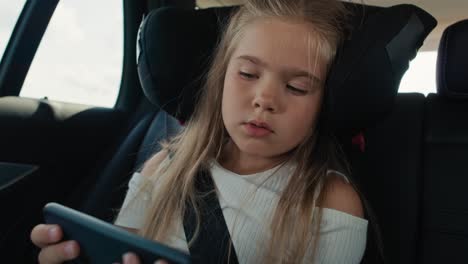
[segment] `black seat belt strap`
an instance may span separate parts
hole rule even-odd
[[[232,242],[230,236],[219,202],[212,177],[209,171],[200,170],[195,180],[195,187],[197,192],[203,195],[203,203],[200,214],[201,220],[199,233],[196,239],[189,249],[192,259],[192,263],[197,264],[223,263],[238,264],[237,256]],[[191,240],[194,235],[196,227],[196,217],[194,209],[188,202],[183,221],[184,229],[187,242]]]

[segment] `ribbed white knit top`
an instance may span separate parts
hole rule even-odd
[[[216,162],[212,163],[211,172],[217,189],[219,201],[240,263],[260,263],[264,251],[270,238],[269,223],[279,198],[280,194],[293,170],[293,166],[281,165],[263,172],[247,175],[239,175],[225,169]],[[305,257],[304,263],[331,263],[335,264],[344,263],[360,263],[366,246],[367,229],[368,221],[364,219],[336,210],[323,208],[322,221],[320,228],[320,237],[316,254],[312,256],[312,248],[309,255]],[[129,182],[129,189],[121,210],[115,222],[116,225],[138,229],[142,227],[145,214],[151,204],[152,194],[158,190],[157,186],[148,186],[149,182],[137,171]],[[188,253],[188,248],[181,219],[177,219],[175,234],[165,243]],[[143,182],[147,186],[142,186]]]

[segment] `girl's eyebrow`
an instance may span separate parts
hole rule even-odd
[[[308,78],[312,81],[318,83],[316,84],[321,84],[322,82],[320,79],[313,74],[307,71],[293,67],[291,68],[286,69],[287,73],[295,77],[304,77]],[[268,64],[257,57],[249,55],[242,55],[235,58],[238,59],[245,60],[250,61],[250,62],[263,67],[268,68]]]

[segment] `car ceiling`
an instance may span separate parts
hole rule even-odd
[[[427,38],[423,46],[420,50],[423,51],[430,51],[437,50],[440,38],[444,29],[448,26],[463,19],[468,19],[468,0],[352,0],[346,2],[353,2],[379,6],[390,6],[400,4],[413,4],[425,10],[434,16],[438,20],[438,25]],[[243,0],[198,0],[197,2],[198,6],[203,8],[211,6],[219,6],[239,4]]]

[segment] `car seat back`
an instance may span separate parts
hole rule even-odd
[[[427,99],[424,147],[424,185],[422,218],[421,263],[440,263],[444,262],[457,263],[468,263],[468,193],[466,189],[468,185],[468,122],[464,121],[468,119],[468,50],[468,19],[449,26],[444,32],[439,47],[437,63],[437,94],[429,94]]]

